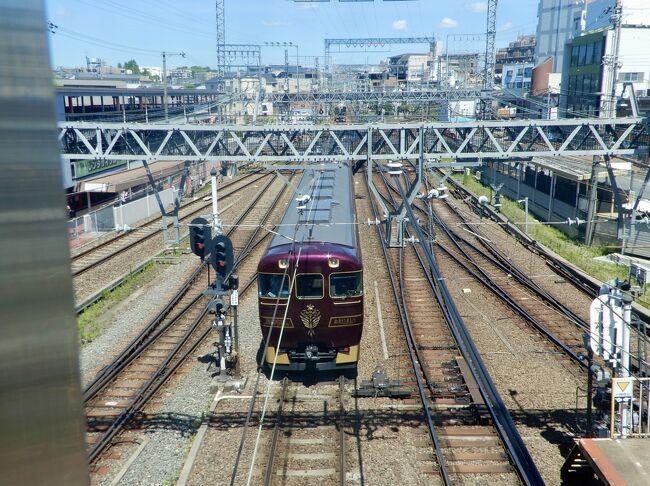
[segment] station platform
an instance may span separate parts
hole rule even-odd
[[[616,439],[582,439],[578,440],[568,457],[561,472],[564,485],[580,485],[601,484],[615,486],[625,486],[650,485],[650,438],[629,438],[624,440]]]

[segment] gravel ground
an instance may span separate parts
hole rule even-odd
[[[152,418],[148,420],[142,433],[138,434],[138,442],[147,441],[146,445],[118,484],[129,485],[152,485],[173,484],[179,472],[191,444],[191,440],[197,429],[212,398],[211,387],[213,383],[211,376],[206,367],[195,358],[182,366],[182,370],[175,376],[173,386],[169,386],[146,411]],[[120,460],[104,460],[103,465],[109,468],[110,474],[95,477],[96,484],[104,486],[110,484],[116,474],[139,446],[135,444],[127,448],[120,448],[121,456]],[[201,347],[198,356],[212,350],[211,344],[207,343]]]
[[[348,397],[344,405],[349,412],[348,463],[347,477],[351,484],[434,484],[438,476],[422,473],[426,471],[433,472],[427,433],[418,412],[391,409],[397,402],[382,398],[354,400]],[[407,359],[404,355],[403,335],[394,307],[390,305],[393,299],[379,246],[376,241],[375,228],[359,224],[360,242],[364,258],[365,318],[359,366],[359,380],[368,379],[377,366],[383,366],[394,379],[401,373],[410,377]],[[228,484],[241,438],[241,422],[245,417],[248,399],[228,399],[221,402],[205,437],[192,471],[189,484]],[[255,363],[252,358],[257,351],[261,340],[255,294],[250,294],[239,307],[242,320],[241,342],[243,370],[250,371],[248,385],[242,394],[249,395],[253,388]],[[244,478],[241,468],[247,472],[258,423],[253,423],[247,435],[238,478]],[[370,217],[367,201],[360,198],[357,202],[358,220],[363,221]],[[381,303],[387,359],[384,354],[377,310],[377,294]],[[318,393],[332,386],[325,383],[303,388],[304,393]],[[355,179],[357,192],[367,197],[361,174]],[[270,439],[270,430],[265,428],[262,433],[262,443],[267,444]],[[266,385],[266,379],[262,376],[260,390]],[[218,449],[221,460],[215,460],[214,454]],[[270,402],[273,408],[277,407],[277,398]],[[349,383],[346,390],[351,391],[353,384]],[[404,457],[414,458],[405,462]]]
[[[442,272],[468,328],[506,405],[518,425],[521,434],[546,483],[550,485],[560,484],[559,472],[572,437],[577,431],[575,425],[578,418],[582,419],[583,410],[576,416],[576,390],[586,385],[586,376],[558,352],[548,345],[547,341],[536,334],[515,314],[498,301],[496,297],[482,285],[474,280],[468,280],[465,272],[459,272],[457,266],[441,256],[438,260]],[[533,263],[532,272],[536,274],[549,273],[548,266]],[[491,232],[489,237],[497,243],[501,240]],[[569,301],[570,295],[564,295],[562,300]],[[502,247],[509,255],[512,249]],[[495,225],[495,230],[502,231]]]
[[[205,436],[190,477],[189,484],[229,484],[231,474],[242,432],[241,425],[245,420],[246,412],[249,405],[249,399],[242,399],[237,398],[223,400],[219,405],[216,412],[216,419],[211,420],[211,425]],[[240,334],[240,359],[242,374],[249,378],[247,384],[241,395],[245,397],[251,395],[256,375],[255,371],[256,367],[255,359],[261,340],[261,333],[259,326],[257,303],[257,289],[255,284],[249,294],[240,300],[239,312]],[[262,374],[259,389],[263,390],[267,382],[266,378]],[[256,432],[254,424],[248,432],[249,440]],[[246,455],[241,463],[245,464],[251,447],[246,447]],[[219,460],[215,460],[215,451],[219,451]]]
[[[193,255],[179,257],[176,264],[156,264],[151,271],[155,274],[149,281],[122,301],[110,307],[101,317],[99,321],[103,329],[101,334],[94,340],[81,349],[80,366],[83,385],[91,380],[98,371],[108,363],[115,353],[124,348],[128,343],[144,326],[151,319],[159,312],[163,304],[168,301],[177,290],[180,284],[185,281],[198,265],[197,258]]]
[[[79,275],[73,278],[73,284],[76,304],[81,302],[96,292],[107,286],[111,282],[121,277],[130,270],[162,251],[169,246],[164,243],[161,233],[131,248],[99,265],[92,270]],[[264,181],[258,181],[243,188],[236,194],[224,201],[220,208],[220,216],[225,224],[234,220],[235,216],[241,213],[241,209],[264,184]]]
[[[458,305],[511,412],[520,426],[520,431],[548,484],[558,484],[562,458],[558,445],[565,442],[573,417],[569,411],[575,407],[575,389],[584,382],[571,366],[566,367],[556,354],[549,353],[542,340],[521,328],[517,317],[501,311],[482,287],[464,279],[457,288],[471,288],[471,294],[459,294]],[[351,484],[437,484],[428,436],[418,408],[382,398],[354,400],[348,397],[345,408],[349,411],[348,464],[347,478]],[[178,476],[198,425],[213,396],[210,390],[211,380],[203,364],[193,361],[187,363],[175,381],[157,401],[156,417],[143,434],[132,434],[138,442],[144,436],[150,439],[120,484],[171,484]],[[255,378],[255,359],[261,339],[255,289],[239,300],[241,371],[249,378],[244,389],[221,402],[204,438],[190,477],[190,484],[228,484],[241,437],[241,430]],[[405,351],[403,333],[393,305],[393,298],[374,227],[359,224],[359,236],[364,258],[365,322],[359,367],[359,380],[368,379],[377,366],[382,365],[392,378],[401,377],[411,379],[410,366]],[[121,459],[102,461],[111,473],[94,477],[97,484],[106,485],[139,445],[120,447]],[[258,424],[253,423],[245,444],[240,475],[247,469]],[[371,216],[364,200],[358,199],[358,221],[362,222]],[[268,427],[262,431],[262,444],[268,443],[272,421],[269,417]],[[358,193],[367,197],[360,174],[356,179]],[[381,304],[384,340],[379,325],[377,301]],[[303,387],[304,393],[318,393],[321,386]],[[277,408],[277,398],[270,399],[270,410]],[[267,380],[261,376],[260,390],[264,389]],[[206,343],[201,352],[211,349]],[[134,294],[129,300],[139,301]],[[280,389],[276,386],[271,397]]]
[[[533,279],[538,285],[566,304],[574,312],[582,318],[589,322],[589,308],[592,298],[557,274],[548,266],[543,258],[530,251],[499,225],[486,219],[482,220],[461,201],[455,200],[453,202],[470,220],[481,223],[479,227],[482,233],[495,243],[504,252],[509,256],[513,263],[523,270],[528,272],[529,277]]]
[[[211,378],[206,366],[196,358],[213,350],[211,338],[195,354],[195,359],[184,364],[181,371],[166,388],[162,395],[156,397],[146,412],[156,416],[148,422],[144,433],[125,433],[123,442],[132,439],[138,443],[147,440],[143,450],[123,478],[120,484],[169,484],[174,482],[180,472],[196,431],[214,395],[212,388],[218,383]],[[241,368],[244,375],[251,373],[255,370],[255,357],[261,338],[257,313],[256,286],[252,287],[246,296],[240,298],[239,314],[240,330],[240,356]],[[115,454],[113,458],[103,460],[101,464],[104,474],[96,475],[94,479],[97,484],[109,484],[131,455],[138,449],[138,444],[130,446],[118,446],[119,454]],[[228,219],[224,218],[226,224],[240,214],[243,207],[243,202],[231,212]],[[209,463],[215,462],[216,447],[209,450]],[[229,434],[223,441],[230,443],[235,441],[233,434]],[[279,210],[283,209],[285,200],[278,204]],[[243,284],[248,277],[240,273]],[[263,252],[265,245],[261,245],[258,251]],[[129,309],[129,318],[134,314]],[[271,215],[271,221],[278,219]],[[191,255],[190,260],[197,260]],[[290,197],[290,191],[285,198]]]

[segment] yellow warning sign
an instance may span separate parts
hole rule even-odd
[[[625,378],[613,378],[613,385],[614,397],[615,399],[624,400],[631,399],[633,395],[633,384],[634,378],[630,377]]]

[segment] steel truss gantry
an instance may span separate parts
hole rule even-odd
[[[328,160],[367,161],[418,159],[422,140],[422,155],[426,161],[469,161],[486,158],[499,159],[571,155],[600,156],[633,155],[637,148],[650,146],[650,137],[646,118],[620,118],[616,119],[588,119],[489,121],[454,123],[402,123],[323,125],[203,125],[183,124],[175,125],[63,122],[59,123],[59,139],[63,158],[70,160],[86,159],[105,160],[166,160],[254,162],[271,163],[303,162]]]
[[[341,46],[347,48],[381,47],[381,46],[397,44],[429,44],[432,53],[435,47],[435,37],[396,37],[394,38],[326,38],[324,41],[324,47],[325,63],[326,69],[330,70],[330,51],[332,46]]]
[[[454,90],[442,91],[435,89],[415,89],[413,90],[405,90],[383,91],[379,90],[346,92],[342,91],[320,91],[300,93],[265,93],[265,100],[275,102],[331,103],[352,102],[381,103],[392,102],[405,103],[433,103],[445,101],[468,100],[474,100],[482,98],[488,98],[493,95],[493,91],[487,92],[480,89]]]

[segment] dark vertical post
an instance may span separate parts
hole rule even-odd
[[[0,306],[2,313],[0,330],[0,483],[15,485],[59,484],[73,486],[89,485],[79,366],[79,337],[74,306],[61,160],[57,138],[55,103],[43,1],[3,0],[0,4],[0,127],[0,181],[3,187],[0,211]]]
[[[597,167],[600,161],[600,156],[594,156],[592,166],[591,174],[589,182],[590,186],[589,198],[587,216],[587,224],[585,236],[585,244],[589,246],[592,244],[595,227],[595,223],[594,220],[596,216],[597,196],[597,186],[598,182],[597,178]]]

